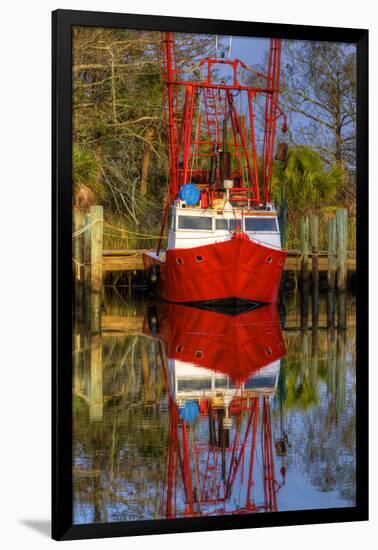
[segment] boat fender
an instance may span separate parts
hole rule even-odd
[[[147,313],[148,317],[148,324],[151,335],[154,336],[159,332],[159,325],[157,312],[155,307],[154,306],[150,306]]]
[[[157,265],[153,265],[150,270],[149,273],[149,283],[150,287],[154,288],[156,286],[159,276],[159,266]]]

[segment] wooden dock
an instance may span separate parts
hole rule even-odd
[[[106,314],[102,316],[102,332],[103,336],[115,336],[138,335],[143,334],[145,319],[143,316],[139,315],[135,316],[107,315]],[[300,330],[300,315],[297,313],[289,313],[286,317],[284,330]],[[320,314],[317,329],[327,329],[327,318],[326,314]],[[347,315],[347,324],[348,328],[355,327],[355,315],[350,313]],[[308,328],[312,329],[312,320],[311,315],[309,315],[308,324]]]
[[[93,315],[92,331],[96,332],[100,331],[99,314],[105,272],[127,273],[130,287],[133,273],[144,270],[143,254],[148,251],[144,249],[124,250],[119,249],[109,250],[104,249],[104,225],[103,206],[90,206],[88,213],[78,210],[74,210],[73,253],[73,270],[76,280],[82,283],[77,294],[77,303],[81,302],[81,292],[86,286],[93,290],[93,303],[90,308]],[[348,221],[346,209],[338,208],[334,217],[328,219],[328,235],[327,250],[319,250],[319,224],[318,215],[302,216],[300,226],[300,240],[291,242],[292,248],[286,243],[289,250],[284,266],[284,270],[295,274],[295,279],[299,278],[305,287],[311,277],[314,289],[319,287],[319,272],[327,273],[327,283],[329,289],[346,290],[348,272],[353,273],[356,269],[356,256],[355,251],[347,251]]]
[[[103,271],[108,272],[131,271],[144,270],[143,261],[143,254],[146,250],[119,250],[105,251],[103,253]],[[301,253],[298,251],[290,251],[286,259],[284,270],[290,272],[299,272],[301,268]],[[328,256],[327,252],[319,252],[316,256],[318,263],[318,268],[319,272],[327,272],[328,268]],[[356,271],[356,260],[355,253],[349,252],[347,260],[347,268],[350,273]],[[312,255],[309,251],[309,269],[312,270]]]

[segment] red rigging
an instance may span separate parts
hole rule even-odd
[[[277,307],[273,304],[256,308],[239,315],[231,315],[182,305],[159,302],[150,306],[143,331],[157,338],[155,349],[160,356],[168,401],[169,421],[169,450],[166,455],[163,509],[167,517],[200,516],[224,513],[240,514],[277,510],[277,494],[285,483],[285,467],[281,468],[279,476],[275,471],[269,398],[277,392],[281,357],[286,353]],[[257,450],[261,446],[263,484],[255,483],[260,472],[254,466]],[[257,437],[259,416],[261,420],[261,437]]]
[[[256,72],[240,60],[209,57],[195,64],[190,77],[180,74],[177,61],[174,34],[167,32],[164,36],[164,107],[169,167],[169,183],[160,236],[155,250],[145,254],[144,262],[151,286],[160,297],[168,301],[180,303],[217,301],[228,299],[262,303],[276,303],[286,252],[282,250],[277,212],[270,199],[272,174],[273,153],[278,118],[283,117],[282,132],[286,131],[286,120],[278,104],[280,75],[281,40],[270,39],[267,73]],[[257,96],[263,96],[265,101],[262,149],[258,150],[255,125]],[[231,68],[232,76],[227,78],[223,71],[225,67]],[[164,239],[168,240],[165,249],[161,246]]]

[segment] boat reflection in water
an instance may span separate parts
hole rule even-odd
[[[281,468],[278,478],[275,471],[270,412],[270,399],[275,395],[280,371],[280,365],[285,349],[277,307],[273,305],[264,306],[235,316],[218,312],[203,310],[172,304],[160,304],[149,309],[144,329],[157,337],[168,397],[169,421],[169,446],[166,458],[162,515],[167,517],[277,511],[277,493],[284,483],[285,467]]]

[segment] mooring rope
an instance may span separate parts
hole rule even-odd
[[[94,220],[88,224],[84,226],[76,231],[72,233],[72,237],[74,238],[80,235],[86,231],[98,222],[103,221],[100,217],[99,219]]]
[[[134,235],[138,237],[148,238],[152,238],[156,239],[160,238],[160,236],[151,234],[137,232],[129,230],[114,226],[108,223],[104,223],[104,226],[109,227],[107,228],[113,229],[122,233],[130,235]],[[118,238],[120,238],[116,235],[109,235]],[[161,237],[166,239],[168,237]]]

